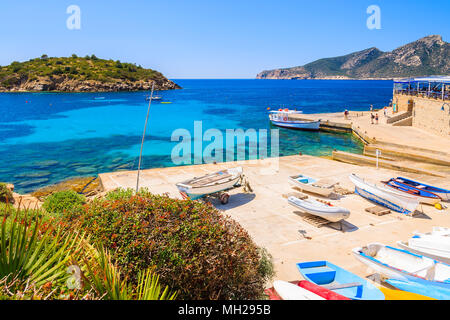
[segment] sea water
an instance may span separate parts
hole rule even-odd
[[[145,99],[148,92],[123,92],[115,93],[0,93],[0,181],[15,183],[17,192],[29,192],[43,186],[76,176],[91,176],[105,172],[136,169],[148,103]],[[342,112],[346,109],[353,110],[369,110],[371,103],[375,108],[387,105],[392,95],[392,81],[275,80],[173,80],[184,89],[160,92],[165,103],[152,102],[143,154],[142,168],[149,168],[174,166],[170,153],[179,142],[171,141],[172,132],[182,128],[194,133],[194,121],[202,121],[203,132],[213,127],[225,133],[225,129],[271,129],[267,108],[296,108],[306,113]],[[338,134],[319,132],[307,132],[279,129],[279,156],[302,153],[318,156],[329,156],[333,149],[361,153],[363,149],[362,144],[350,134]]]

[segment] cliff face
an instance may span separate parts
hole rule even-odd
[[[376,48],[372,48],[340,57],[321,59],[311,63],[302,66],[264,71],[257,75],[257,79],[366,79],[389,78],[436,75],[450,74],[450,44],[443,41],[441,36],[434,35],[426,37],[396,49],[391,52],[382,52]]]
[[[98,59],[94,56],[82,58],[74,56],[67,58],[49,58],[45,56],[22,63],[14,62],[10,66],[0,67],[0,91],[7,92],[46,91],[75,92],[97,92],[150,90],[154,82],[156,90],[162,90],[179,89],[179,86],[156,71],[131,64],[118,61]]]

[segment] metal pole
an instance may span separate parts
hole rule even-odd
[[[149,114],[150,109],[153,96],[155,81],[153,81],[151,92],[151,94],[148,107],[147,114],[145,122],[144,131],[143,133],[141,145],[139,159],[137,176],[136,193],[137,194],[139,190],[139,180],[140,174],[141,162],[143,147],[147,126]]]

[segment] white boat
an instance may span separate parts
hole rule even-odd
[[[289,182],[296,187],[303,191],[320,195],[327,198],[332,195],[334,191],[334,186],[338,183],[335,183],[323,180],[319,180],[301,174],[289,177]]]
[[[314,131],[318,131],[320,127],[320,121],[302,120],[294,120],[289,118],[290,115],[297,114],[301,114],[301,111],[297,111],[286,109],[281,109],[277,111],[270,111],[269,118],[272,124],[276,126],[285,128],[303,130]]]
[[[400,193],[398,191],[367,182],[362,179],[354,174],[351,174],[349,177],[352,182],[355,186],[355,192],[361,196],[369,200],[377,203],[388,208],[397,212],[408,214],[413,214],[419,205],[419,201],[415,197]]]
[[[326,204],[315,200],[309,199],[305,200],[301,200],[292,196],[288,198],[288,203],[300,210],[309,214],[321,217],[327,220],[332,222],[336,222],[347,219],[350,215],[350,211],[344,208],[339,207]]]
[[[230,189],[237,185],[240,181],[243,171],[242,167],[237,167],[233,168],[220,171],[200,177],[196,177],[192,179],[176,184],[179,191],[187,195],[192,200],[198,199],[206,195],[211,194]]]
[[[284,300],[326,300],[318,295],[299,286],[288,282],[278,280],[273,283],[273,286],[277,294]]]
[[[390,181],[382,181],[382,184],[388,188],[391,192],[394,191],[403,195],[407,195],[417,199],[421,203],[432,205],[439,203],[442,199],[437,195],[433,193],[423,190],[413,188],[407,185],[401,184],[402,183],[397,183],[395,179],[391,179]]]
[[[429,258],[443,262],[450,265],[450,229],[446,228],[434,228],[432,232],[428,233],[418,233],[416,232],[414,236],[407,241],[398,241],[397,244],[400,248],[407,250],[413,253],[425,256]]]
[[[408,282],[416,282],[442,292],[446,292],[450,293],[450,265],[419,255],[410,252],[405,250],[395,248],[378,243],[373,243],[363,247],[355,248],[352,252],[356,259],[374,270],[385,278],[392,279]]]

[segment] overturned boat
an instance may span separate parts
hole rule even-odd
[[[175,184],[181,193],[187,195],[191,200],[195,200],[203,197],[203,196],[212,194],[231,189],[239,184],[243,173],[242,167],[237,167],[228,169],[209,174],[199,177],[195,177],[192,179],[182,182]]]
[[[338,222],[347,219],[350,215],[350,211],[344,208],[331,205],[332,204],[327,204],[311,199],[301,200],[293,196],[288,198],[288,203],[300,210],[309,214],[316,216],[318,216],[331,222]]]

